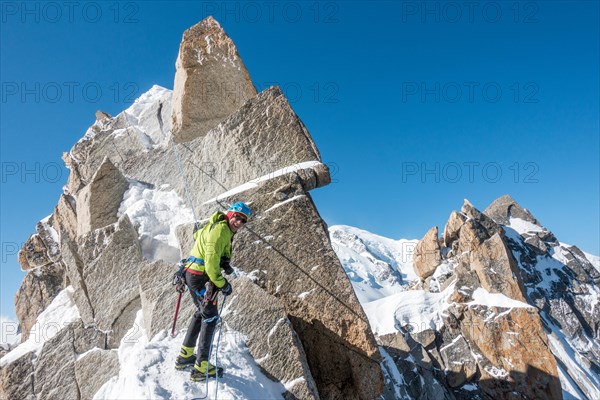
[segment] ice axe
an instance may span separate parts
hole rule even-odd
[[[171,337],[174,337],[175,335],[175,331],[178,314],[179,311],[182,294],[183,293],[179,292],[177,301],[176,308],[174,316],[173,324],[171,332]]]
[[[171,333],[171,337],[175,337],[175,331],[177,319],[180,307],[181,298],[183,293],[184,293],[186,288],[185,277],[185,262],[188,260],[181,260],[179,264],[180,268],[174,275],[172,284],[175,285],[175,288],[178,293],[178,297],[175,311]]]

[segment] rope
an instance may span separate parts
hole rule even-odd
[[[192,201],[191,196],[188,189],[188,183],[185,174],[183,170],[183,165],[177,148],[173,139],[173,135],[169,131],[171,138],[171,143],[172,149],[175,155],[179,172],[184,184],[184,191],[185,191],[189,206],[192,212],[196,226],[199,227],[199,222],[194,209]],[[160,130],[164,138],[165,135],[162,117],[162,109],[163,105],[162,101],[159,105],[157,112],[157,117],[159,124]]]
[[[222,328],[222,321],[221,314],[224,308],[225,303],[228,296],[224,295],[222,304],[219,312],[218,327],[219,332],[217,338],[215,352],[215,367],[218,372],[218,351],[221,336]],[[219,399],[218,398],[218,381],[219,377],[217,372],[215,379],[216,388],[215,389],[215,400]],[[212,342],[209,351],[209,360],[212,349]],[[208,368],[207,371],[208,373]]]
[[[222,329],[222,321],[221,314],[224,308],[227,297],[228,296],[224,295],[222,304],[220,310],[217,315],[218,319],[218,333],[216,342],[215,353],[215,370],[217,373],[215,376],[215,382],[216,386],[215,391],[215,395],[214,399],[218,399],[218,385],[219,381],[218,370],[218,350],[220,342]],[[209,368],[207,368],[206,373],[205,379],[206,383],[205,388],[205,392],[204,396],[191,399],[193,400],[202,400],[207,398],[208,394],[209,374],[208,375]],[[209,350],[209,361],[212,352],[214,341],[212,341]]]
[[[183,170],[183,165],[177,147],[174,142],[172,138],[171,139],[172,148],[176,158],[178,168],[184,184],[184,189],[187,199],[188,203],[193,215],[196,226],[199,228],[199,221],[196,215],[193,205],[190,193],[188,187],[188,183],[185,174]],[[162,123],[161,128],[162,130]]]
[[[282,251],[277,248],[273,243],[267,241],[263,236],[246,226],[244,227],[252,234],[259,238],[262,242],[266,244],[289,263],[312,281],[326,293],[348,310],[360,320],[370,326],[369,321],[361,315],[353,308],[333,293],[326,287],[319,282],[308,273]],[[218,185],[226,191],[229,189],[195,163],[188,159],[187,161],[211,179]],[[373,356],[369,356],[351,347],[347,347],[350,351],[362,357],[378,362]],[[222,203],[217,196],[215,202],[226,210],[229,206]],[[185,143],[181,143],[182,147],[189,151],[193,155],[193,150],[188,147]]]

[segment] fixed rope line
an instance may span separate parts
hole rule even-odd
[[[188,183],[185,174],[183,170],[183,166],[177,147],[172,138],[172,148],[175,155],[179,171],[184,183],[184,190],[186,194],[187,199],[193,215],[196,225],[199,225],[198,219],[195,212],[192,201],[190,193],[188,189]]]
[[[369,322],[355,310],[315,279],[282,251],[275,246],[258,233],[253,230],[246,225],[245,228],[247,230],[273,249],[277,253],[289,263],[312,281],[326,293],[366,324],[370,327]],[[229,189],[211,175],[205,171],[191,160],[185,160],[206,175],[227,192]],[[356,350],[352,347],[346,347],[350,350],[360,356],[377,362],[379,361],[370,356],[369,356]],[[217,196],[214,201],[222,207],[227,208],[229,207],[218,200],[218,196]],[[185,143],[180,143],[183,147],[193,154],[193,150],[188,147]]]
[[[337,296],[316,280],[296,263],[275,246],[269,242],[262,236],[247,226],[245,228],[252,234],[259,238],[262,242],[266,244],[298,270],[312,281],[324,291],[361,320],[370,326],[369,322]],[[199,224],[198,219],[195,213],[188,188],[188,184],[183,169],[183,165],[176,145],[171,136],[172,147],[176,157],[179,171],[184,183],[184,189],[196,224]],[[188,159],[187,161],[196,168],[211,179],[218,185],[226,191],[229,189],[195,163]],[[164,131],[162,117],[161,113],[162,109],[162,103],[160,103],[157,115],[161,131],[164,137]],[[377,362],[374,358],[359,352],[352,347],[348,347],[352,352]],[[228,206],[222,203],[217,196],[214,201],[223,208],[228,208]],[[188,147],[185,143],[180,143],[183,147],[193,154],[193,150]],[[420,367],[427,369],[425,366]],[[218,382],[217,389],[218,391]]]
[[[352,308],[315,279],[285,254],[262,236],[247,226],[244,227],[263,242],[269,246],[293,266],[305,275],[324,291],[327,293],[360,319],[368,324],[368,321],[364,318]],[[209,177],[225,190],[229,190],[225,186],[212,176],[204,171],[192,161],[186,160]],[[221,206],[227,208],[224,204],[221,203],[217,197],[215,201]],[[181,145],[189,151],[194,152],[189,147],[184,144]]]
[[[215,363],[214,365],[218,373],[218,351],[221,338],[222,326],[222,313],[224,309],[226,300],[228,296],[223,294],[223,299],[220,310],[217,315],[218,315],[218,333],[216,341],[215,354]],[[207,368],[205,378],[206,385],[205,388],[205,393],[203,396],[194,398],[191,400],[202,400],[208,398],[209,380],[209,368]],[[219,377],[217,372],[215,379],[215,395],[214,399],[218,400],[218,391]],[[213,350],[214,340],[212,340],[209,349],[209,361]]]
[[[259,234],[247,226],[245,226],[246,231],[247,230],[273,249],[277,253],[287,261],[294,267],[301,272],[318,286],[324,291],[350,311],[353,314],[364,322],[368,324],[368,320],[362,317],[359,313],[333,293],[326,287],[319,282],[301,267],[280,250],[270,242],[265,239]]]
[[[174,141],[174,135],[170,132],[171,139],[171,146],[176,158],[177,166],[184,185],[184,191],[186,195],[190,209],[191,209],[196,226],[199,227],[199,221],[196,215],[194,207],[192,201],[191,196],[188,189],[188,184],[179,153]],[[157,112],[157,117],[162,135],[165,137],[164,126],[162,118],[162,109],[164,103],[160,102]]]

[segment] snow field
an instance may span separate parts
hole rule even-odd
[[[180,331],[173,339],[166,331],[162,331],[149,341],[143,328],[143,313],[139,310],[134,324],[122,341],[118,351],[121,368],[118,374],[101,387],[93,399],[129,400],[156,399],[189,399],[206,396],[206,382],[192,382],[189,378],[190,370],[179,371],[173,367],[186,331]],[[215,359],[215,349],[211,362],[225,369],[225,374],[218,382],[218,399],[281,399],[286,388],[281,382],[273,382],[262,373],[260,367],[251,356],[245,344],[245,338],[238,332],[229,329],[223,324],[224,330],[221,336],[217,362]],[[217,382],[212,378],[208,383],[208,399],[216,399]],[[213,346],[217,339],[218,331],[216,331]]]

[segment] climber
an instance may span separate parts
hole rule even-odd
[[[222,376],[222,368],[218,368],[209,363],[209,351],[218,318],[217,295],[219,290],[226,296],[233,292],[230,283],[222,276],[221,269],[227,276],[234,271],[229,262],[231,255],[231,244],[234,235],[247,221],[251,213],[249,208],[244,202],[237,202],[230,207],[225,214],[219,211],[215,212],[210,218],[209,223],[199,230],[194,231],[195,241],[185,268],[185,280],[192,298],[197,309],[191,320],[179,354],[176,360],[175,368],[179,370],[194,366],[191,373],[191,381],[201,381],[208,377]],[[194,350],[197,341],[197,350],[195,355]]]

